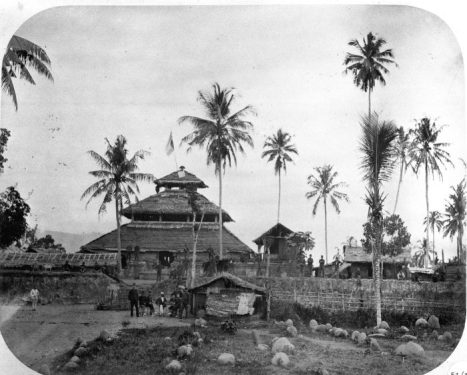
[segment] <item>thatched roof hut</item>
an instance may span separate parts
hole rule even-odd
[[[269,246],[269,250],[272,257],[272,259],[279,259],[283,260],[290,259],[295,259],[296,253],[296,249],[290,247],[287,243],[287,237],[295,232],[280,223],[277,223],[253,241],[258,247],[258,253],[266,252],[266,246]],[[265,246],[264,250],[261,249]]]
[[[354,247],[344,246],[344,262],[351,263],[372,263],[373,257],[371,253],[367,252],[361,247]],[[409,263],[411,259],[411,251],[409,247],[403,249],[403,252],[393,257],[386,255],[382,256],[382,261],[386,263],[395,263],[400,264]]]
[[[181,188],[206,188],[208,187],[203,181],[193,174],[186,171],[185,167],[181,166],[179,170],[171,173],[159,179],[155,179],[156,188],[164,187],[170,189],[174,187]]]

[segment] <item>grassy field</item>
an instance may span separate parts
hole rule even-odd
[[[368,347],[358,347],[350,339],[336,338],[324,333],[313,333],[304,327],[299,329],[300,335],[289,340],[297,347],[294,354],[290,356],[291,363],[286,369],[271,365],[272,352],[257,349],[252,336],[252,328],[259,332],[262,343],[270,345],[272,338],[284,335],[283,328],[262,321],[243,325],[234,336],[221,331],[218,323],[210,323],[208,328],[199,330],[204,342],[193,349],[195,354],[188,358],[180,360],[183,372],[187,375],[199,374],[206,375],[257,374],[261,375],[274,374],[318,374],[321,368],[327,369],[330,374],[413,374],[423,374],[435,368],[445,360],[454,349],[453,345],[442,343],[429,338],[423,339],[423,332],[419,332],[420,343],[425,349],[426,353],[425,357],[403,359],[391,353],[402,341],[391,333],[388,338],[378,340],[383,353],[371,352]],[[112,342],[93,341],[88,343],[89,353],[81,359],[80,367],[73,373],[90,375],[143,374],[172,374],[164,368],[170,360],[177,358],[176,351],[180,343],[178,339],[183,333],[193,329],[181,328],[158,327],[142,329],[123,329]],[[72,356],[73,350],[56,358],[51,368],[53,373],[62,374],[68,373],[60,369]],[[235,366],[223,366],[217,363],[218,356],[223,352],[233,353],[236,358]],[[452,332],[462,332],[462,327],[451,327]],[[172,337],[169,342],[165,337]]]

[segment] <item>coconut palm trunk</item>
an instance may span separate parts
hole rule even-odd
[[[381,282],[380,263],[379,240],[376,240],[373,246],[374,246],[373,250],[375,257],[375,293],[376,311],[377,327],[381,324],[382,319],[381,298]]]
[[[219,259],[222,260],[223,258],[223,234],[222,229],[223,229],[222,208],[222,174],[221,159],[219,154],[218,166],[219,184]]]
[[[328,245],[327,226],[327,199],[326,195],[324,195],[323,200],[325,216],[325,252],[326,264],[328,264]]]
[[[403,177],[403,173],[404,163],[401,163],[399,178],[398,186],[396,195],[394,207],[393,211],[393,215],[395,214],[397,205],[398,203],[400,189]]]
[[[280,213],[281,195],[281,171],[279,168],[278,181],[278,206],[277,219],[277,223],[279,223],[280,219]]]
[[[427,239],[426,247],[427,246],[426,252],[428,255],[429,249],[429,225],[430,227],[429,220],[429,197],[428,170],[428,164],[426,160],[425,163],[425,179],[426,195],[426,199],[427,221],[426,225]],[[433,230],[433,234],[434,236],[434,232]]]
[[[117,229],[117,273],[120,274],[121,270],[121,233],[120,220],[119,203],[119,199],[120,198],[116,197],[115,202],[116,213]]]

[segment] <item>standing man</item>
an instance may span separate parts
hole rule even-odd
[[[36,311],[39,295],[39,292],[35,285],[34,284],[30,292],[30,296],[32,304],[32,307],[33,311]]]
[[[164,292],[161,292],[159,299],[158,297],[155,304],[159,306],[159,315],[162,316],[164,315],[164,310],[167,304],[167,300],[165,297]]]
[[[312,254],[310,254],[307,260],[307,263],[310,277],[312,277],[313,269],[313,263],[314,261],[311,255]]]
[[[188,315],[189,293],[184,289],[186,288],[182,287],[180,292],[181,294],[180,298],[181,297],[179,313],[179,318],[182,319],[183,319],[183,315],[185,312],[185,317],[189,316]]]
[[[325,261],[323,257],[323,255],[321,255],[321,257],[319,261],[319,266],[321,277],[324,277],[324,269]]]
[[[136,313],[136,317],[139,317],[139,313],[138,300],[139,299],[138,292],[136,288],[136,284],[134,282],[132,288],[129,292],[128,298],[130,302],[130,307],[131,317],[133,317],[133,307],[135,307]]]

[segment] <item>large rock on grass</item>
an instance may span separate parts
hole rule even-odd
[[[401,326],[399,329],[400,332],[403,333],[408,333],[410,331],[409,328],[408,328],[405,326]]]
[[[326,325],[328,332],[331,328],[332,329],[333,326],[329,323],[327,323]]]
[[[355,342],[357,342],[358,334],[359,336],[360,332],[356,330],[357,331],[353,331],[351,335],[351,340]]]
[[[183,368],[182,367],[181,363],[177,360],[172,360],[165,368],[170,371],[179,371]]]
[[[335,337],[338,337],[347,338],[349,334],[348,333],[347,331],[341,328],[336,328],[333,333]]]
[[[378,327],[378,328],[388,330],[390,329],[389,325],[386,321],[382,321]]]
[[[294,345],[290,343],[290,341],[285,337],[281,337],[279,338],[273,342],[271,350],[272,350],[272,353],[284,352],[285,353],[292,353],[295,349]]]
[[[388,330],[383,328],[379,328],[375,330],[375,333],[379,334],[386,335],[388,334]]]
[[[70,360],[70,362],[78,363],[80,362],[80,358],[78,356],[74,355]]]
[[[207,321],[205,319],[201,318],[199,318],[195,319],[195,323],[194,321],[195,326],[205,328],[203,327],[207,327]]]
[[[361,346],[366,344],[367,336],[365,332],[361,332],[361,334],[360,332],[357,338],[357,344]]]
[[[107,341],[111,337],[110,333],[106,330],[105,329],[101,331],[99,335],[99,339],[103,341]]]
[[[217,362],[222,365],[234,365],[235,363],[235,357],[233,354],[229,353],[223,353],[218,357]]]
[[[88,352],[89,350],[85,347],[80,346],[74,351],[74,355],[80,357],[85,356]]]
[[[294,325],[292,320],[291,319],[287,319],[285,322],[286,325],[289,326],[293,326]]]
[[[287,334],[291,337],[296,337],[298,333],[297,329],[293,326],[288,326],[286,332],[287,330]]]
[[[443,335],[438,336],[438,340],[441,341],[448,342],[448,343],[452,342],[453,338],[452,334],[448,331],[447,331],[443,333]]]
[[[258,344],[257,347],[258,350],[263,351],[267,351],[269,350],[269,346],[265,344]]]
[[[191,345],[189,344],[188,345],[184,345],[180,346],[177,350],[177,353],[180,358],[188,357],[192,355],[193,351],[193,349]]]
[[[277,352],[273,357],[271,361],[272,364],[276,366],[286,367],[289,365],[290,361],[287,354],[283,352]]]
[[[401,339],[407,341],[416,341],[417,339],[417,337],[412,335],[406,334],[402,336],[401,335]]]
[[[428,324],[430,328],[435,329],[440,329],[439,319],[435,315],[431,315],[428,320]]]
[[[416,322],[415,325],[416,327],[427,328],[429,326],[427,320],[423,318],[419,318]]]
[[[309,323],[309,327],[312,331],[316,331],[317,327],[318,327],[318,323],[315,319],[311,319]]]
[[[412,341],[409,342],[404,344],[399,345],[395,350],[395,355],[400,355],[404,357],[411,356],[420,356],[424,355],[424,350],[422,346]]]
[[[77,369],[79,367],[78,363],[69,361],[69,362],[66,363],[63,368],[64,370],[69,371]]]
[[[316,327],[316,331],[319,332],[327,332],[329,330],[326,325],[320,324]]]

